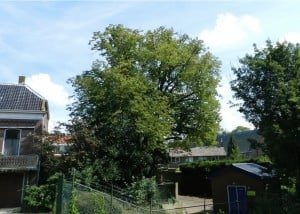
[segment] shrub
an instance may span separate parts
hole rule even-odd
[[[42,185],[38,186],[37,185],[27,186],[24,191],[24,197],[22,203],[22,211],[29,212],[40,212],[49,211],[53,209],[55,198],[56,190],[56,186],[58,179],[61,174],[57,173],[52,176],[48,178],[47,183],[46,185]]]
[[[77,198],[76,191],[77,190],[73,189],[71,194],[71,198],[69,206],[69,214],[79,214],[79,212],[77,208]]]
[[[111,202],[110,196],[106,196],[99,193],[84,191],[77,190],[77,206],[78,210],[80,213],[89,214],[106,214],[111,213],[118,214],[122,214],[122,208],[118,202],[114,200],[113,200],[111,205]]]
[[[134,182],[127,188],[130,194],[134,199],[137,204],[143,205],[150,204],[151,200],[152,200],[158,197],[158,191],[157,184],[155,178],[156,177],[148,178],[143,177],[143,178]]]
[[[49,189],[49,185],[43,185],[39,186],[34,185],[26,187],[24,194],[22,210],[28,212],[37,212],[50,211],[53,207],[54,196],[53,195]]]

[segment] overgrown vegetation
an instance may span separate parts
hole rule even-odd
[[[148,205],[154,200],[158,199],[159,195],[157,185],[155,178],[156,177],[148,178],[143,177],[142,179],[132,182],[127,189],[128,189],[128,192],[135,202],[136,203],[140,205]]]
[[[72,188],[71,196],[70,200],[69,209],[69,214],[79,214],[79,212],[77,206],[78,199],[77,198],[77,193],[76,189]]]
[[[180,169],[192,168],[196,169],[197,168],[202,168],[206,170],[206,171],[210,171],[213,169],[220,168],[226,166],[228,166],[234,163],[245,163],[247,162],[256,163],[267,167],[271,165],[272,163],[270,159],[266,156],[260,156],[262,157],[247,159],[248,158],[230,159],[217,160],[209,161],[211,160],[203,161],[195,161],[191,163],[186,163],[180,164]]]
[[[25,189],[23,201],[22,206],[22,211],[27,212],[34,212],[49,211],[53,210],[54,203],[56,192],[56,186],[58,179],[61,175],[57,173],[47,179],[47,184],[42,185],[38,186],[37,185],[27,186]]]
[[[296,190],[300,199],[300,119],[300,68],[300,45],[285,42],[273,44],[271,41],[267,41],[266,46],[260,49],[254,44],[254,54],[248,54],[244,57],[240,59],[240,66],[233,68],[236,79],[231,82],[231,87],[235,94],[236,98],[242,101],[239,105],[240,112],[244,113],[246,119],[257,127],[260,133],[264,138],[267,153],[273,162],[278,174],[281,174],[282,179],[292,177],[296,178]]]

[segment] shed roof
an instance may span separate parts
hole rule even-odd
[[[271,174],[265,171],[268,169],[264,167],[255,163],[235,163],[231,165],[236,168],[246,172],[254,175],[260,177],[271,177]]]
[[[44,100],[46,102],[45,98],[44,98],[28,86],[24,84],[0,84],[0,112],[1,110],[8,111],[45,111],[43,104]],[[44,104],[47,105],[47,103]]]
[[[226,153],[224,147],[193,147],[195,148],[191,148],[190,151],[186,151],[181,149],[171,149],[169,153],[170,157],[201,157],[220,156],[226,156]]]

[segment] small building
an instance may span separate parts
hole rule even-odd
[[[169,151],[169,155],[171,164],[175,165],[180,163],[184,163],[191,162],[199,160],[217,160],[222,159],[226,157],[226,153],[224,147],[220,147],[212,146],[210,147],[204,146],[202,147],[194,147],[187,151],[180,149],[172,149]]]
[[[212,194],[213,201],[214,205],[214,211],[216,212],[220,210],[226,211],[230,214],[245,214],[251,205],[255,197],[265,192],[268,186],[271,182],[271,174],[266,172],[266,168],[260,165],[253,163],[236,163],[229,166],[225,167],[212,174],[211,178]]]
[[[25,84],[25,77],[20,75],[18,84],[0,84],[0,208],[9,207],[20,207],[23,196],[24,186],[37,183],[39,174],[39,157],[36,151],[33,136],[38,133],[42,133],[48,129],[49,112],[47,100],[40,95]]]

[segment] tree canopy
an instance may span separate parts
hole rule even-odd
[[[231,133],[230,136],[228,144],[227,155],[230,159],[236,159],[240,158],[240,153],[239,149],[235,140],[234,141],[233,133]]]
[[[127,28],[121,25],[111,25],[102,32],[95,32],[90,44],[93,50],[100,54],[99,59],[94,62],[91,69],[71,79],[71,83],[75,90],[74,95],[74,102],[70,108],[73,126],[72,131],[76,134],[80,133],[84,136],[90,136],[81,139],[78,149],[86,147],[89,159],[100,160],[101,164],[108,162],[111,167],[115,169],[119,177],[126,180],[131,176],[146,176],[153,173],[153,169],[158,163],[162,163],[166,153],[166,145],[183,145],[188,146],[196,144],[211,144],[215,142],[218,127],[219,117],[218,113],[219,104],[216,98],[217,94],[216,88],[219,81],[219,62],[204,46],[201,40],[191,38],[184,34],[182,35],[163,27],[145,32]]]
[[[300,192],[300,93],[300,46],[288,42],[274,44],[270,41],[266,41],[266,47],[259,49],[254,45],[254,52],[252,55],[248,54],[243,58],[240,59],[240,66],[232,69],[237,78],[231,82],[232,89],[235,93],[235,97],[243,101],[240,105],[239,111],[244,113],[247,119],[257,127],[262,135],[267,146],[267,151],[273,162],[286,174],[297,177],[297,188]]]
[[[236,128],[232,130],[232,133],[241,132],[245,131],[249,131],[250,129],[250,128],[242,126],[237,126]]]

